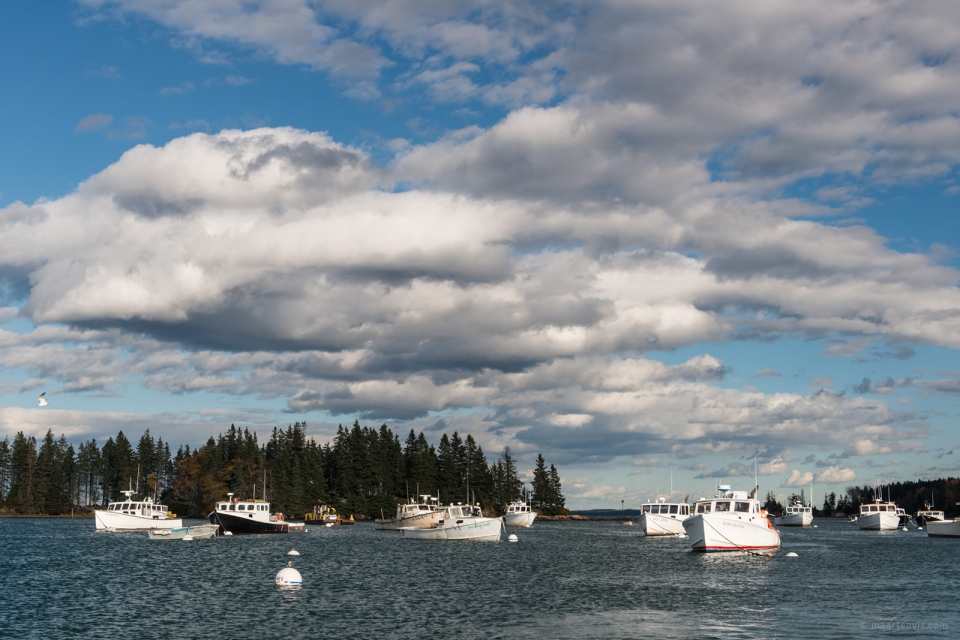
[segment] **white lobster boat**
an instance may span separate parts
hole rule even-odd
[[[858,527],[862,530],[896,530],[900,528],[901,524],[901,511],[893,502],[885,502],[878,498],[874,503],[868,504],[861,504],[860,509],[860,514],[856,520]]]
[[[443,510],[437,503],[438,499],[427,495],[421,495],[419,503],[398,504],[395,518],[385,518],[375,519],[374,524],[375,530],[385,530],[398,531],[404,527],[431,527],[443,520]]]
[[[720,552],[753,551],[777,549],[781,547],[780,536],[755,497],[758,487],[749,494],[744,491],[732,491],[728,485],[719,486],[717,497],[698,500],[695,506],[695,513],[683,522],[683,526],[690,538],[693,550],[701,552]]]
[[[798,501],[786,507],[785,514],[773,518],[774,526],[806,527],[810,526],[813,520],[812,506],[805,506]]]
[[[442,508],[443,518],[438,524],[428,528],[418,527],[402,527],[401,530],[405,538],[425,540],[446,540],[499,541],[503,525],[503,521],[499,518],[493,518],[483,517],[479,505],[458,505],[448,505]]]
[[[927,535],[930,537],[960,537],[960,519],[952,520],[929,520],[926,525]]]
[[[520,502],[514,502],[507,506],[504,522],[505,526],[531,527],[537,515],[531,505]]]
[[[684,533],[683,522],[690,517],[691,505],[686,503],[666,503],[664,498],[658,498],[654,503],[646,503],[641,506],[641,514],[638,518],[638,523],[646,536],[673,536]]]
[[[109,503],[107,509],[94,510],[96,531],[122,532],[129,531],[147,531],[151,529],[174,529],[183,527],[182,520],[175,517],[165,505],[158,504],[149,499],[139,501],[131,499],[136,492],[132,490],[121,491],[124,496],[123,500]]]

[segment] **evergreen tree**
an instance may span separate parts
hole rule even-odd
[[[545,461],[542,454],[538,454],[533,474],[532,489],[532,504],[535,510],[543,514],[553,503],[551,480],[550,474],[547,469]]]
[[[37,472],[36,465],[37,461],[36,440],[33,436],[27,437],[21,431],[16,434],[13,440],[11,448],[10,477],[10,491],[7,503],[19,513],[28,514],[36,513],[36,492]]]
[[[6,502],[9,495],[11,474],[11,455],[9,439],[6,436],[0,443],[0,507],[6,506]]]

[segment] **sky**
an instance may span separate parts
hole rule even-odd
[[[953,2],[731,0],[501,2],[497,0],[45,0],[1,4],[0,129],[0,435],[62,433],[73,442],[149,432],[173,443],[195,446],[235,424],[261,433],[301,421],[320,442],[331,440],[339,424],[388,425],[403,438],[412,429],[436,443],[442,433],[472,433],[492,461],[508,445],[528,477],[538,452],[558,467],[571,509],[634,507],[656,495],[711,495],[718,480],[749,490],[757,472],[762,493],[843,492],[847,486],[958,475],[960,349],[960,6]]]

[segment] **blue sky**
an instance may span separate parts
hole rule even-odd
[[[144,429],[192,446],[234,423],[262,431],[301,419],[324,442],[341,422],[389,423],[397,430],[473,432],[491,459],[507,444],[529,468],[538,451],[558,465],[575,509],[637,503],[673,482],[678,495],[709,491],[715,476],[747,486],[757,457],[763,489],[785,494],[814,480],[817,495],[856,483],[957,475],[960,316],[958,210],[960,37],[947,27],[960,19],[953,4],[740,2],[723,8],[707,1],[554,3],[494,2],[318,1],[78,0],[2,5],[3,57],[0,144],[0,434],[53,430],[76,440]],[[52,403],[41,411],[33,405],[42,389]]]

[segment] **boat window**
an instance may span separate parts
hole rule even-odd
[[[130,509],[131,507],[130,503],[125,503],[122,505],[122,509],[127,510],[125,509]]]
[[[642,512],[645,513],[649,513],[651,508],[651,506],[647,504],[646,504],[642,506]]]
[[[241,511],[245,510],[245,505],[241,504],[239,505],[238,506],[238,510]]]
[[[229,510],[234,511],[236,505],[232,504],[229,505]]]
[[[888,511],[887,510],[887,506],[886,505],[883,505],[879,506],[879,511],[884,512]]]
[[[738,512],[749,513],[750,509],[750,502],[735,502],[735,511]]]
[[[715,512],[729,512],[730,508],[730,502],[716,502]]]
[[[677,514],[678,512],[678,505],[670,505],[669,510],[670,514]]]
[[[711,513],[711,503],[702,503],[697,505],[697,513]]]

